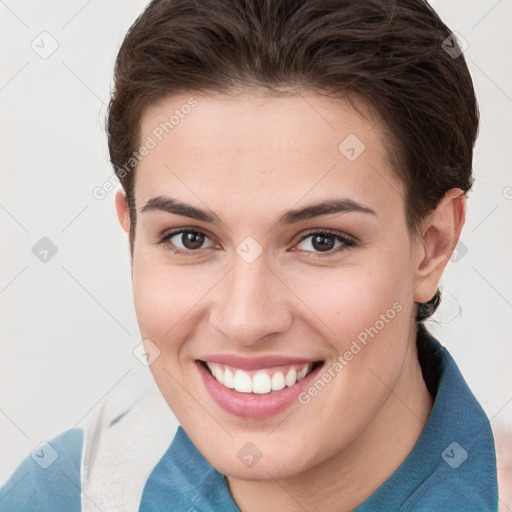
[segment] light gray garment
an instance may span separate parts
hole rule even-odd
[[[85,429],[81,463],[81,503],[83,512],[98,512],[98,509],[113,512],[138,512],[140,502],[145,483],[152,471],[171,443],[178,426],[178,422],[162,396],[148,368],[132,370],[85,419],[81,426]]]

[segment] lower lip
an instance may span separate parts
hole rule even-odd
[[[258,394],[237,392],[222,385],[214,378],[201,362],[196,361],[203,383],[215,402],[227,412],[240,417],[251,418],[263,418],[272,416],[285,410],[298,399],[298,395],[309,387],[311,382],[321,369],[323,364],[317,367],[305,377],[292,386],[284,388],[278,391],[273,391],[267,394]]]

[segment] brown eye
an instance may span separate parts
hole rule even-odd
[[[205,248],[204,246],[205,240],[210,240],[206,234],[195,230],[180,230],[177,231],[165,233],[161,238],[158,243],[162,244],[168,248],[172,252],[179,254],[191,254],[201,252],[198,250]]]
[[[299,245],[303,243],[302,251],[317,253],[322,256],[321,252],[327,255],[333,254],[348,247],[356,245],[354,241],[344,236],[334,232],[325,231],[316,232],[310,233],[301,239]]]
[[[314,249],[322,252],[331,250],[335,245],[336,240],[334,236],[330,235],[326,236],[327,235],[320,235],[316,234],[318,235],[313,235],[311,240],[311,244]]]
[[[180,241],[185,248],[190,250],[199,249],[204,241],[204,235],[196,232],[182,232]]]

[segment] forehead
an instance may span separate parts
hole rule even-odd
[[[270,96],[255,91],[238,95],[216,94],[181,94],[169,97],[146,109],[141,119],[141,146],[148,142],[152,147],[137,167],[136,194],[139,205],[156,195],[179,189],[189,197],[192,191],[215,199],[226,198],[248,207],[248,201],[257,205],[260,201],[281,199],[288,206],[306,197],[311,200],[324,197],[326,193],[339,194],[384,208],[389,201],[402,200],[401,187],[390,166],[385,132],[375,113],[361,97],[352,96],[351,100],[328,98],[311,92],[284,96]]]

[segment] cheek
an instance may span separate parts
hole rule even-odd
[[[333,371],[340,392],[349,410],[361,401],[376,402],[372,405],[368,403],[369,410],[382,401],[387,393],[384,382],[392,385],[399,375],[406,351],[413,304],[410,292],[412,278],[405,259],[397,255],[393,257],[373,259],[364,265],[342,268],[309,278],[302,276],[295,283],[298,296],[307,298],[306,303],[314,313],[310,320],[342,359],[338,368]]]
[[[133,287],[134,303],[137,317],[142,336],[146,338],[157,339],[161,339],[166,331],[171,328],[177,318],[178,311],[176,307],[176,286],[169,274],[158,270],[158,266],[145,265],[139,260],[133,267]]]
[[[171,265],[158,255],[142,249],[134,253],[133,268],[133,279],[132,284],[135,308],[140,329],[143,336],[155,339],[155,343],[162,344],[164,340],[176,338],[181,325],[188,322],[195,313],[194,307],[204,295],[207,288],[207,279],[199,275],[193,265],[185,265],[181,266]]]
[[[398,263],[398,258],[393,261],[374,260],[365,264],[329,269],[296,276],[291,284],[291,288],[317,317],[315,324],[320,320],[324,325],[322,329],[328,339],[337,338],[340,350],[348,340],[356,337],[360,332],[376,323],[382,315],[394,319],[397,309],[405,309],[412,300],[410,294],[412,278],[406,264]]]
[[[183,387],[187,383],[181,359],[182,352],[191,334],[190,320],[194,320],[194,305],[204,293],[195,280],[183,277],[183,272],[163,263],[153,256],[144,258],[141,250],[133,259],[133,292],[136,314],[142,339],[149,339],[158,348],[159,354],[151,364],[149,368],[162,395],[175,415],[181,418],[187,409],[187,394],[183,392]]]

